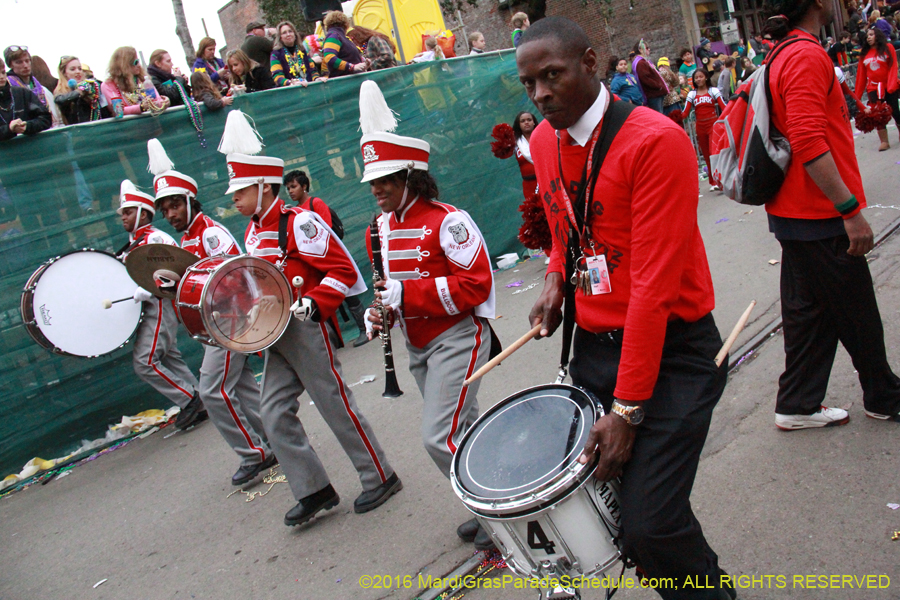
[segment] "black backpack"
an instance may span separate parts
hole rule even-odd
[[[335,234],[342,240],[344,236],[344,228],[341,220],[335,211],[329,206],[330,213],[332,222],[331,227]],[[316,198],[310,196],[308,206],[303,208],[314,212],[313,203]],[[321,199],[319,199],[320,203]]]

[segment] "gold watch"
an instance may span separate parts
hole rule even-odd
[[[642,406],[628,406],[621,404],[618,400],[614,400],[611,408],[611,412],[621,417],[631,426],[638,426],[644,419],[645,414]]]

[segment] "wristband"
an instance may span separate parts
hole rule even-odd
[[[854,195],[850,195],[852,196],[845,202],[835,206],[836,210],[843,216],[846,217],[852,213],[858,212],[857,210],[860,206],[857,200]]]
[[[848,220],[854,217],[861,212],[862,208],[858,203],[855,208],[850,212],[841,214],[841,218],[844,220]]]

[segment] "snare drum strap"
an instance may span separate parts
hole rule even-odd
[[[557,380],[560,384],[567,374],[575,322],[575,286],[572,280],[577,260],[582,253],[578,234],[573,223],[569,231],[566,253],[566,265],[564,281],[564,297],[562,332],[562,344],[559,379]],[[604,160],[615,137],[635,107],[629,102],[613,99],[603,118],[599,139],[594,151],[593,163],[590,175],[593,183],[595,183]],[[586,172],[583,177],[575,203],[574,210],[576,215],[583,214],[584,201],[590,203],[590,199],[584,197]],[[590,189],[594,190],[596,186],[592,185]]]

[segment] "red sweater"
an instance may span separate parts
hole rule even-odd
[[[863,92],[872,91],[878,91],[881,99],[887,93],[896,92],[900,86],[898,81],[896,52],[893,46],[887,43],[888,55],[878,55],[876,48],[870,48],[863,59],[859,61],[856,79],[856,96],[863,100]]]
[[[609,294],[587,297],[576,291],[576,323],[591,333],[625,329],[615,395],[619,399],[638,401],[650,398],[657,380],[667,322],[679,319],[693,323],[714,309],[714,293],[705,250],[697,223],[698,191],[695,154],[685,131],[671,120],[654,111],[638,107],[630,115],[610,147],[593,191],[592,239],[606,255],[612,290]],[[564,273],[568,229],[565,203],[560,193],[556,133],[546,120],[537,127],[531,139],[532,154],[553,240],[548,273]],[[565,183],[571,199],[576,198],[573,187],[580,178],[587,157],[589,146],[563,145],[560,152]]]
[[[786,135],[793,153],[786,175],[785,181],[775,198],[766,204],[767,212],[780,217],[807,219],[839,218],[840,214],[807,173],[804,165],[830,151],[843,180],[862,207],[866,206],[863,187],[856,158],[848,111],[841,87],[836,78],[833,63],[814,37],[797,29],[790,33],[805,37],[817,43],[796,42],[784,49],[769,68],[772,99],[771,119],[775,127]]]

